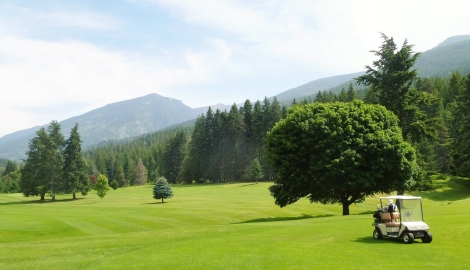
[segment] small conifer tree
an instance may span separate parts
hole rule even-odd
[[[251,164],[250,171],[250,175],[252,179],[254,179],[258,184],[258,181],[263,179],[264,175],[263,171],[258,159],[256,157]]]
[[[119,186],[119,184],[117,180],[116,179],[112,181],[110,185],[111,188],[115,191]]]
[[[173,197],[173,193],[171,187],[171,186],[164,177],[160,177],[156,182],[154,187],[153,190],[153,198],[156,199],[161,199],[163,204],[164,201],[162,200],[165,199]]]

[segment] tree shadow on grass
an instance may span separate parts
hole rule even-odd
[[[150,205],[157,204],[165,204],[169,202],[166,201],[162,202],[160,201],[158,201],[156,202],[143,203],[146,204],[152,204]]]
[[[264,222],[285,221],[298,220],[316,218],[321,218],[333,216],[332,214],[323,215],[315,216],[304,214],[300,215],[302,216],[294,217],[274,217],[262,218],[254,219],[236,223],[232,223],[235,224],[253,223]]]
[[[28,205],[33,204],[40,204],[57,203],[68,202],[72,201],[76,201],[84,199],[85,198],[76,198],[75,200],[71,198],[69,199],[64,199],[52,201],[51,199],[43,200],[44,201],[39,200],[23,201],[5,202],[1,203],[0,201],[0,205],[13,205],[24,204]]]
[[[258,183],[247,183],[249,184],[244,184],[237,187],[243,187],[252,185],[256,185]]]

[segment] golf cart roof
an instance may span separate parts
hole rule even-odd
[[[402,199],[407,200],[418,199],[422,199],[421,197],[411,196],[399,195],[394,195],[396,196],[379,197],[379,199]]]

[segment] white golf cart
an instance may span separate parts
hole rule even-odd
[[[386,197],[380,197],[380,205],[377,205],[378,210],[374,215],[374,223],[372,224],[375,228],[372,236],[376,239],[381,239],[384,237],[402,239],[405,243],[410,244],[414,242],[414,239],[420,238],[425,243],[430,243],[432,240],[432,235],[429,231],[428,233],[429,227],[424,221],[422,206],[422,197],[404,196],[390,196]],[[387,208],[387,202],[390,200],[395,200],[396,208],[394,212],[391,207],[389,212]],[[385,205],[381,203],[384,201]]]

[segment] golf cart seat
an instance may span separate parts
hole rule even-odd
[[[400,223],[399,222],[395,222],[396,219],[397,221],[399,217],[399,213],[391,213],[393,214],[387,213],[380,213],[381,219],[384,224],[388,227],[399,227],[400,225]],[[392,221],[393,219],[393,223]]]

